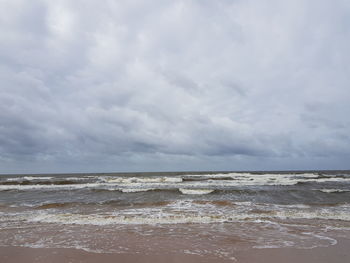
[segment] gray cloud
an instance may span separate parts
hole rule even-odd
[[[171,170],[314,169],[347,169],[350,156],[350,105],[350,79],[349,56],[350,35],[348,31],[350,6],[344,1],[246,1],[140,1],[25,1],[18,0],[0,2],[0,172],[25,172]]]

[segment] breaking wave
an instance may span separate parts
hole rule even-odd
[[[140,204],[138,208],[128,208],[112,212],[87,214],[66,212],[65,213],[49,212],[45,212],[48,208],[62,208],[73,205],[56,203],[50,204],[44,204],[38,207],[44,211],[32,213],[13,213],[2,215],[1,221],[5,221],[8,219],[32,222],[67,224],[95,225],[126,224],[184,224],[188,223],[195,224],[236,222],[241,221],[248,221],[280,219],[280,220],[293,219],[303,219],[312,220],[316,219],[325,220],[333,220],[350,221],[350,205],[342,205],[319,209],[303,205],[269,205],[263,204],[259,205],[248,202],[238,202],[232,203],[220,201],[185,201],[165,202],[160,202],[156,203],[152,206],[147,204]]]
[[[299,184],[340,183],[350,183],[350,177],[346,177],[342,176],[338,177],[321,176],[317,174],[310,173],[298,174],[262,174],[240,173],[227,173],[229,174],[185,175],[178,176],[148,177],[125,177],[107,176],[58,178],[48,177],[26,177],[10,178],[0,181],[0,191],[17,190],[17,191],[40,190],[64,190],[87,189],[95,189],[118,190],[122,192],[134,192],[147,191],[151,189],[155,190],[184,189],[200,191],[198,189],[218,190],[233,189],[238,187],[261,186],[291,186]]]

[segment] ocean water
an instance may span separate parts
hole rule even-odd
[[[28,175],[0,175],[0,246],[48,247],[53,248],[78,248],[99,253],[184,253],[233,259],[238,249],[261,248],[296,247],[305,249],[335,245],[339,237],[350,237],[350,171],[315,172],[299,172],[207,173],[168,173],[102,174]]]

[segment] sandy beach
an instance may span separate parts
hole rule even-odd
[[[114,253],[92,253],[77,249],[60,249],[38,248],[10,247],[0,247],[0,261],[4,263],[16,263],[21,262],[34,263],[45,263],[49,262],[54,263],[76,263],[81,262],[92,263],[96,262],[103,263],[122,262],[126,263],[131,262],[135,263],[140,262],[146,263],[149,262],[163,262],[174,263],[181,262],[185,263],[214,262],[218,263],[233,262],[246,263],[279,262],[292,263],[297,262],[304,263],[345,263],[349,261],[350,257],[350,239],[339,239],[337,245],[322,248],[304,249],[287,248],[255,249],[249,249],[245,251],[238,251],[235,259],[230,260],[211,257],[206,257],[195,255],[179,254],[169,254],[165,252],[161,254],[153,255],[146,255],[141,253],[135,254],[131,254],[124,253],[120,254]]]

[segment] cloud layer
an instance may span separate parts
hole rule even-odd
[[[346,1],[280,1],[230,0],[208,1],[204,0],[112,1],[42,1],[6,0],[0,3],[0,172],[32,172],[184,170],[329,169],[349,169],[350,151],[350,65],[350,31],[350,4]]]

